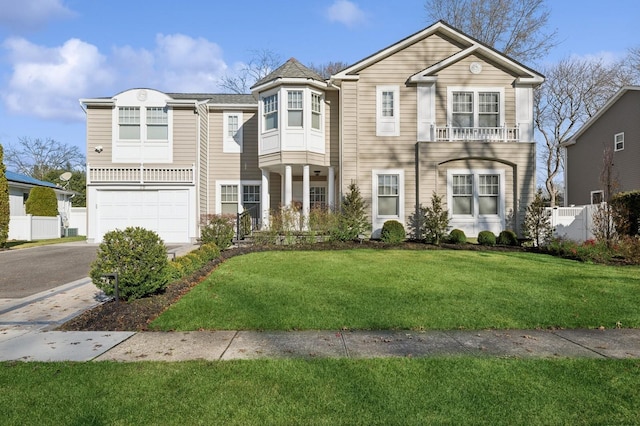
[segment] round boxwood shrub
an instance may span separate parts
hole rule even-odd
[[[46,216],[53,217],[58,215],[58,204],[55,192],[52,188],[44,187],[35,187],[30,190],[28,198],[25,204],[26,213],[35,216]]]
[[[501,231],[498,237],[497,243],[500,245],[511,246],[516,246],[519,244],[517,236],[514,231],[508,230],[504,230],[502,231]]]
[[[450,243],[457,244],[463,244],[467,242],[467,238],[463,230],[457,229],[453,229],[450,233],[448,239]]]
[[[129,227],[123,230],[114,230],[105,234],[98,250],[97,258],[91,265],[90,276],[94,284],[108,295],[115,295],[114,280],[103,278],[105,274],[118,274],[119,297],[129,301],[159,292],[165,288],[170,278],[168,266],[167,251],[162,239],[154,232],[140,227]]]
[[[496,237],[494,233],[490,231],[481,231],[478,235],[477,239],[479,244],[481,245],[488,246],[495,246],[496,242]]]
[[[386,243],[396,244],[400,243],[404,241],[406,237],[406,233],[404,228],[402,224],[395,220],[389,220],[384,223],[381,232],[381,240]]]

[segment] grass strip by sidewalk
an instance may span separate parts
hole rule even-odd
[[[236,329],[290,330],[316,329],[508,329],[559,328],[640,327],[640,267],[621,267],[587,264],[535,253],[503,253],[499,252],[378,250],[363,250],[254,253],[229,259],[200,284],[152,323],[152,327],[161,330]]]
[[[241,425],[287,424],[337,425],[344,424],[386,425],[443,424],[539,425],[556,424],[640,424],[640,365],[637,360],[590,360],[586,359],[532,360],[462,358],[396,359],[369,360],[279,360],[165,363],[0,363],[0,401],[3,425],[73,425],[125,424],[148,425],[234,424]]]

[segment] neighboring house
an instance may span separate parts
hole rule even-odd
[[[9,229],[9,239],[26,239],[24,235],[33,235],[31,228],[24,220],[27,215],[25,208],[25,204],[31,189],[35,187],[48,187],[53,189],[56,194],[58,202],[58,209],[63,226],[70,216],[71,200],[74,192],[63,189],[52,183],[36,179],[32,177],[10,171],[6,171],[6,176],[8,181],[10,218]],[[60,237],[60,225],[58,225],[56,231],[58,233],[55,237]],[[25,226],[29,228],[29,232],[24,230]]]
[[[596,204],[603,201],[603,183],[600,176],[603,169],[603,160],[605,149],[613,151],[613,176],[617,182],[619,191],[640,190],[640,86],[627,86],[620,90],[562,146],[566,147],[565,166],[565,205],[577,205]]]
[[[88,241],[100,241],[106,231],[127,226],[143,226],[157,231],[166,242],[188,242],[198,238],[200,217],[214,213],[235,213],[250,209],[263,226],[268,227],[270,212],[282,206],[299,206],[303,217],[314,207],[336,207],[352,182],[356,183],[368,204],[373,236],[377,237],[385,220],[396,219],[406,225],[418,204],[428,205],[434,192],[443,196],[451,216],[451,226],[474,236],[481,230],[520,230],[526,208],[534,196],[536,155],[533,133],[533,89],[543,82],[543,76],[440,21],[360,61],[326,80],[292,58],[252,87],[252,95],[184,94],[163,93],[149,89],[131,89],[110,98],[81,99],[87,113],[87,183]]]

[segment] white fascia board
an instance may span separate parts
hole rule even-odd
[[[327,85],[326,81],[320,81],[312,79],[304,78],[279,78],[274,80],[267,82],[262,85],[254,87],[251,93],[258,93],[263,92],[277,86],[286,85],[294,85],[299,86],[303,85],[316,87],[317,88],[323,90],[327,89]]]
[[[80,103],[87,106],[115,106],[115,100],[111,98],[83,98],[79,100]]]
[[[176,107],[185,106],[194,106],[194,107],[198,105],[198,102],[195,100],[182,99],[174,100],[176,99],[172,99],[167,101],[167,106],[172,106],[170,107],[178,106]]]

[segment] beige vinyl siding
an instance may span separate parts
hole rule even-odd
[[[436,85],[436,124],[444,127],[447,123],[447,111],[448,89],[449,86],[464,87],[466,86],[475,88],[488,87],[499,87],[504,88],[504,103],[505,107],[504,116],[504,121],[508,127],[513,127],[516,125],[515,116],[515,90],[513,86],[516,76],[510,74],[506,71],[487,62],[482,57],[475,55],[470,56],[444,69],[438,73],[438,79]],[[478,62],[482,64],[482,71],[478,74],[472,74],[469,68],[472,62]]]
[[[340,152],[339,148],[340,144],[340,121],[339,98],[339,93],[336,91],[330,91],[325,93],[325,127],[326,149],[326,154],[325,161],[328,161],[327,166],[331,166],[338,167],[340,160]]]
[[[535,191],[535,143],[489,143],[467,142],[424,142],[419,144],[419,186],[419,202],[424,205],[430,204],[431,195],[435,192],[442,196],[446,206],[447,184],[447,169],[496,169],[505,171],[505,211],[507,215],[517,212],[510,224],[507,219],[507,226],[517,232],[521,231],[521,226],[527,206],[533,199]]]
[[[194,114],[193,107],[186,109],[173,109],[173,164],[178,165],[194,165],[197,161],[197,151],[199,146],[197,114]]]
[[[204,215],[208,213],[208,188],[209,184],[208,177],[208,160],[209,156],[208,149],[208,112],[205,104],[198,105],[199,135],[199,156],[198,161],[199,165],[198,174],[198,188],[199,210],[200,216]]]
[[[357,182],[358,180],[357,172],[358,168],[358,112],[357,83],[352,81],[346,81],[342,83],[341,94],[341,108],[342,112],[341,117],[342,149],[340,167],[342,193],[346,193],[349,185],[352,181]]]
[[[209,135],[209,195],[208,200],[210,212],[215,212],[217,199],[216,188],[216,181],[223,180],[230,180],[245,181],[249,180],[260,181],[262,177],[258,164],[258,120],[255,109],[242,111],[243,153],[223,153],[223,110],[213,110],[208,113],[210,126]]]
[[[112,151],[112,116],[113,108],[87,107],[86,113],[87,133],[87,163],[93,166],[107,166],[111,165]],[[93,149],[97,146],[103,146],[103,151],[99,154]]]
[[[281,191],[282,185],[282,178],[280,174],[276,173],[269,173],[269,183],[270,205],[270,210],[276,212],[282,205]]]

